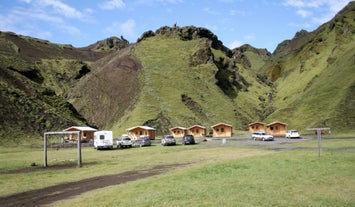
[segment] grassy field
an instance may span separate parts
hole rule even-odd
[[[317,157],[317,140],[312,140],[293,143],[283,150],[272,150],[268,148],[242,145],[240,141],[228,141],[223,145],[220,141],[202,142],[196,145],[190,146],[179,145],[170,147],[164,147],[158,144],[151,147],[97,151],[91,148],[83,148],[83,167],[56,170],[34,171],[15,173],[9,172],[24,168],[41,168],[43,161],[43,149],[19,148],[0,148],[0,196],[5,196],[34,189],[38,189],[57,184],[98,176],[116,174],[129,171],[148,169],[158,165],[175,164],[186,164],[179,167],[173,167],[165,173],[119,185],[115,185],[85,192],[78,196],[52,203],[50,206],[223,206],[355,206],[355,164],[355,140],[353,135],[352,138],[328,138],[323,140],[322,144],[323,148],[321,157]],[[49,150],[49,166],[76,162],[76,149]],[[33,167],[29,166],[35,162],[39,166]]]

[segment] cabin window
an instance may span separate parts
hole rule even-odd
[[[224,132],[224,128],[221,128],[221,132]]]
[[[256,129],[260,128],[258,127],[260,126],[255,126]]]
[[[100,139],[102,140],[105,139],[105,135],[100,135]]]
[[[196,129],[196,133],[199,133],[199,131],[200,130]]]

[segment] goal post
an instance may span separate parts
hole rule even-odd
[[[59,131],[56,131],[52,132],[45,132],[44,135],[44,167],[46,167],[48,166],[47,157],[47,136],[50,135],[70,135],[74,134],[77,135],[77,153],[78,157],[77,166],[80,167],[81,167],[82,162],[81,153],[81,142],[80,131],[65,131],[67,132]]]
[[[321,155],[322,141],[322,131],[330,131],[330,128],[307,128],[307,130],[311,131],[315,131],[316,135],[317,135],[318,145],[318,157],[322,156]]]

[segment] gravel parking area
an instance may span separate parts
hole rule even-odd
[[[246,135],[241,135],[243,136],[239,136],[228,138],[222,139],[224,138],[208,138],[204,139],[198,138],[195,140],[199,143],[201,143],[201,147],[203,146],[207,148],[210,147],[230,146],[241,147],[246,147],[244,146],[253,147],[261,147],[269,149],[280,150],[285,149],[285,150],[289,149],[293,149],[297,148],[289,145],[287,143],[302,142],[317,139],[313,137],[312,136],[300,138],[301,139],[287,139],[283,137],[275,137],[273,141],[258,141],[252,140],[250,136]]]

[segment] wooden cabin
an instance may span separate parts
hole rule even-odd
[[[249,131],[250,133],[259,132],[265,132],[266,130],[266,124],[262,122],[254,122],[250,124],[249,125]]]
[[[271,123],[267,125],[266,126],[266,132],[271,135],[276,136],[285,136],[285,135],[287,131],[287,124],[282,122],[280,122],[276,121]]]
[[[171,134],[175,137],[183,137],[186,133],[187,135],[187,130],[189,129],[182,127],[174,127],[170,129]]]
[[[211,127],[213,131],[213,137],[231,137],[233,133],[232,125],[231,125],[224,123],[219,123],[217,124],[216,124],[212,126]]]
[[[194,136],[195,137],[205,137],[206,135],[206,127],[198,125],[195,125],[188,128],[190,134]]]
[[[99,131],[96,129],[91,127],[85,126],[72,126],[63,130],[64,131],[79,131],[80,133],[81,141],[83,142],[87,142],[94,139],[94,132]],[[65,142],[66,141],[77,141],[77,135],[73,134],[64,137]]]
[[[130,136],[133,140],[138,139],[141,135],[145,135],[149,136],[150,139],[153,140],[155,139],[155,128],[154,128],[147,126],[134,126],[136,127],[132,127],[128,129],[127,130],[128,136]]]

